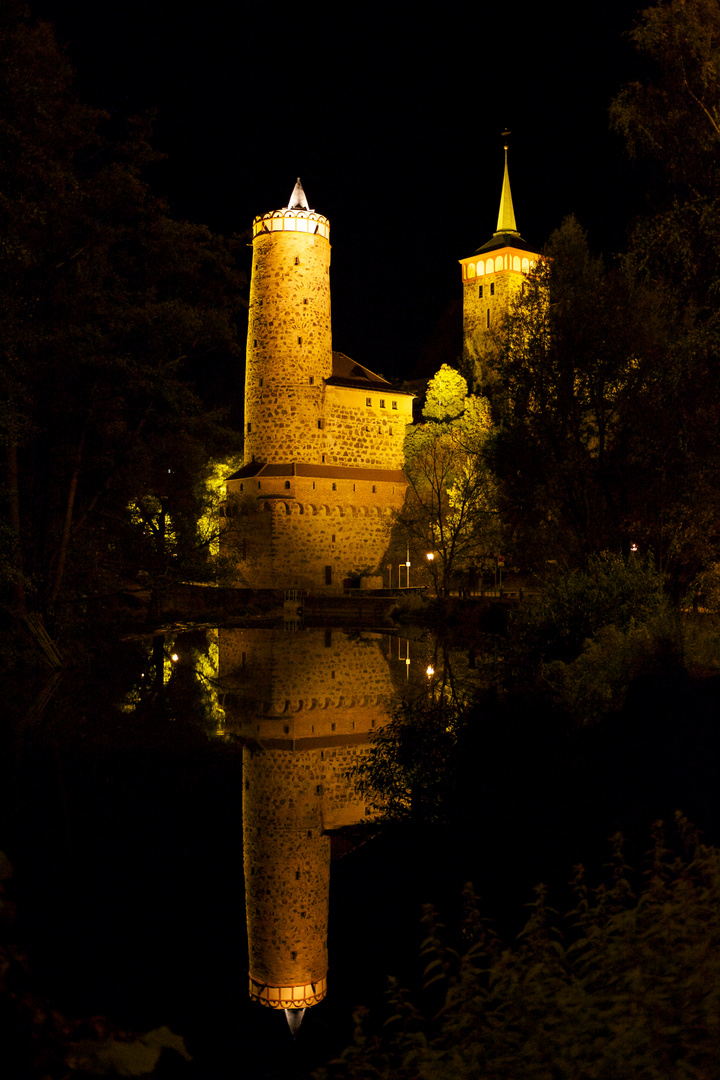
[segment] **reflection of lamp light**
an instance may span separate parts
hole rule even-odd
[[[630,549],[632,553],[637,552],[638,549],[637,544],[633,543]]]
[[[429,665],[426,670],[427,677],[431,677],[434,673],[434,667],[431,665]]]
[[[171,656],[171,660],[176,663],[179,659],[178,653],[174,653]]]

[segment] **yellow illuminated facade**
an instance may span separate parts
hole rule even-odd
[[[347,775],[368,750],[371,733],[387,722],[397,685],[405,687],[409,642],[374,632],[349,633],[328,629],[294,631],[223,629],[218,630],[219,678],[224,689],[225,731],[243,740],[243,834],[250,996],[266,1007],[296,1013],[320,1002],[327,993],[330,878],[333,837],[363,819],[372,810]]]
[[[499,329],[503,318],[509,311],[512,300],[523,288],[526,277],[533,268],[539,256],[523,239],[517,229],[510,185],[506,144],[503,182],[496,230],[491,238],[470,256],[460,260],[463,285],[463,356],[467,370],[474,370],[480,382],[483,357],[491,345],[493,332]]]
[[[299,179],[286,208],[257,217],[253,223],[253,258],[249,308],[245,394],[245,450],[243,467],[228,479],[224,516],[228,518],[224,551],[235,559],[237,585],[252,587],[298,587],[335,591],[361,570],[368,585],[379,585],[394,510],[402,508],[406,487],[403,471],[403,444],[407,424],[412,420],[412,395],[398,391],[381,376],[332,348],[330,292],[329,219],[311,210]]]

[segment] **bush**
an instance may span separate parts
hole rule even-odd
[[[504,946],[481,917],[471,887],[466,888],[465,936],[472,942],[462,955],[447,945],[445,932],[432,908],[425,910],[426,937],[421,950],[426,969],[423,992],[413,995],[392,981],[387,995],[389,1015],[380,1028],[366,1012],[357,1012],[354,1044],[316,1075],[317,1080],[364,1080],[371,1077],[392,1080],[529,1080],[636,1077],[651,1080],[692,1077],[696,1080],[717,1080],[720,1052],[720,850],[701,844],[694,830],[679,813],[676,817],[683,853],[678,856],[667,848],[662,822],[656,823],[644,878],[636,896],[632,873],[624,862],[622,836],[615,836],[608,881],[590,890],[582,866],[576,867],[573,878],[575,904],[563,926],[547,903],[545,887],[538,885],[526,925],[513,946]]]

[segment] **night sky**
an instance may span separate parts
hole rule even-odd
[[[76,68],[82,98],[117,115],[157,108],[155,145],[169,156],[153,175],[153,187],[168,199],[172,213],[228,234],[247,230],[254,215],[285,206],[299,174],[312,207],[331,219],[333,346],[388,377],[403,379],[415,375],[450,303],[462,295],[458,259],[471,253],[495,231],[503,163],[501,131],[511,129],[510,171],[518,228],[528,242],[540,248],[566,215],[574,212],[589,233],[592,249],[609,255],[621,249],[637,199],[635,177],[618,137],[608,132],[608,104],[621,85],[641,70],[625,34],[644,5],[629,0],[587,1],[580,10],[554,5],[439,3],[424,16],[419,5],[395,2],[354,4],[188,1],[174,9],[148,0],[36,0],[32,12],[51,19]]]

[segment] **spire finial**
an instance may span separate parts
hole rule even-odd
[[[302,185],[300,177],[298,177],[289,201],[287,208],[289,210],[310,210],[309,204]]]
[[[508,142],[511,132],[507,130],[502,133],[504,144],[505,163],[504,168],[504,174],[498,218],[495,235],[502,233],[511,233],[518,234],[513,205],[509,179],[508,164]]]

